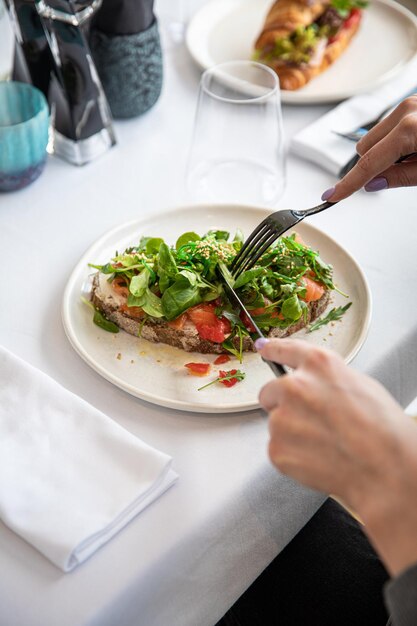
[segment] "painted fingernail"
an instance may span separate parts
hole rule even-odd
[[[255,347],[259,352],[268,342],[269,344],[269,340],[265,338],[260,338],[255,341]]]
[[[370,182],[365,185],[365,191],[370,192],[374,192],[386,189],[388,188],[388,182],[386,178],[384,177],[377,177],[373,179]]]
[[[324,192],[321,197],[322,200],[325,201],[329,200],[334,193],[335,191],[335,187],[331,187]]]

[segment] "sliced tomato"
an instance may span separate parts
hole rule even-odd
[[[185,324],[185,322],[187,318],[187,314],[183,313],[178,317],[168,322],[167,323],[168,326],[176,330],[182,330]]]
[[[219,381],[222,384],[227,387],[231,387],[235,385],[238,381],[238,379],[236,378],[230,378],[229,380]],[[219,377],[222,378],[228,376],[232,376],[237,373],[237,369],[233,369],[228,372],[220,370],[219,373]]]
[[[325,291],[325,287],[321,284],[314,280],[306,276],[301,279],[302,280],[306,289],[306,295],[302,299],[307,303],[318,300],[322,297]]]
[[[116,276],[113,280],[112,283],[112,287],[117,294],[127,298],[129,294],[129,289],[126,281],[124,277],[120,276]]]
[[[199,377],[205,376],[209,373],[210,369],[210,364],[208,363],[197,363],[192,362],[185,364],[185,367],[188,368],[190,374],[196,376],[201,376]]]
[[[196,324],[197,330],[201,338],[216,343],[222,343],[227,337],[231,331],[231,325],[229,321],[225,318],[216,318],[217,322],[213,325],[203,324]]]
[[[231,360],[229,356],[225,354],[223,354],[221,355],[215,359],[214,364],[216,365],[220,365],[230,361]]]
[[[217,343],[222,343],[231,332],[231,325],[228,319],[224,317],[219,318],[215,313],[215,307],[213,304],[205,303],[191,308],[186,313],[195,325],[200,336],[203,339]]]
[[[357,9],[352,9],[348,17],[344,22],[343,27],[344,29],[348,29],[351,28],[356,25],[360,22],[362,16],[362,12],[361,10],[356,8]]]
[[[120,311],[135,319],[141,319],[145,316],[143,309],[140,307],[130,307],[125,304],[124,304],[119,307]]]

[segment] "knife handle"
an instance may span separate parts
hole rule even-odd
[[[267,360],[262,357],[262,359],[265,363],[269,365],[270,369],[272,370],[276,377],[280,377],[287,374],[287,372],[284,367],[280,364]]]
[[[340,170],[339,174],[339,178],[343,178],[356,164],[359,160],[360,156],[357,154]],[[417,155],[416,151],[402,156],[395,163],[395,164],[399,164],[406,160],[411,158],[415,158]]]

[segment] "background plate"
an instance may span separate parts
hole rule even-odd
[[[364,14],[360,29],[347,49],[331,67],[298,91],[281,91],[281,98],[284,103],[302,104],[335,102],[372,89],[395,76],[417,53],[417,18],[409,11],[392,0],[371,0]],[[204,70],[216,64],[232,60],[250,59],[255,41],[262,29],[267,12],[273,0],[212,0],[196,13],[190,22],[187,32],[187,46],[191,55],[197,64]]]
[[[245,354],[242,366],[234,358],[225,369],[239,368],[246,372],[246,379],[232,388],[214,385],[198,393],[197,388],[214,378],[219,367],[213,366],[213,374],[200,379],[189,375],[183,365],[190,361],[213,362],[217,356],[186,353],[174,347],[151,343],[121,331],[117,334],[107,333],[93,324],[91,309],[82,303],[80,296],[92,273],[87,263],[101,264],[109,261],[116,251],[137,243],[142,235],[162,237],[169,243],[174,243],[181,233],[192,230],[202,234],[212,228],[228,229],[233,233],[239,226],[246,236],[270,211],[253,207],[228,205],[207,206],[185,207],[161,213],[116,227],[94,243],[77,264],[65,289],[62,312],[65,331],[73,347],[89,365],[106,379],[134,396],[162,406],[195,412],[226,413],[258,408],[257,397],[260,387],[274,376],[269,369],[255,353]],[[349,295],[353,304],[342,320],[333,327],[327,326],[310,334],[302,331],[296,335],[313,343],[333,348],[348,362],[354,357],[365,340],[371,316],[371,298],[367,282],[357,263],[346,251],[327,235],[307,223],[301,223],[296,229],[308,244],[319,251],[326,262],[333,264],[336,280],[340,289]],[[332,306],[346,304],[346,298],[335,293]]]

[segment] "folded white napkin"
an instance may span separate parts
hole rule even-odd
[[[333,131],[346,132],[355,130],[375,118],[389,106],[394,106],[411,92],[417,92],[417,61],[415,60],[405,66],[404,70],[395,78],[370,93],[356,96],[344,102],[336,107],[293,137],[290,148],[292,153],[314,162],[333,174],[338,175],[341,169],[356,153],[354,142],[338,136]]]
[[[0,347],[0,519],[64,571],[69,571],[87,558],[112,537],[135,516],[173,484],[178,477],[171,468],[171,458],[144,443],[99,411],[61,386],[47,375]]]

